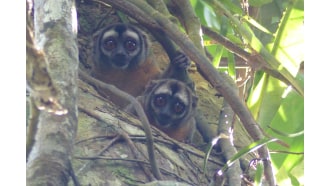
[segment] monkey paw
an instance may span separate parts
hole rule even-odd
[[[181,52],[177,52],[175,57],[173,58],[172,62],[176,67],[186,69],[190,66],[190,61],[188,57],[183,53]]]

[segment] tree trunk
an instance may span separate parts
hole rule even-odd
[[[48,62],[49,72],[54,84],[59,91],[58,99],[62,106],[68,110],[67,114],[59,115],[52,113],[41,111],[37,123],[38,127],[38,131],[35,137],[36,142],[28,159],[27,166],[27,185],[67,185],[69,180],[71,163],[70,163],[73,150],[77,127],[78,113],[76,100],[77,94],[77,80],[78,58],[78,51],[76,37],[76,24],[72,21],[76,19],[74,5],[74,1],[63,0],[57,1],[45,0],[47,1],[34,0],[34,13],[35,19],[34,23],[36,43],[44,52]]]

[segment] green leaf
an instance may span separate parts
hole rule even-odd
[[[300,186],[300,184],[297,178],[291,174],[288,174],[289,178],[290,176],[291,181],[291,185],[294,186]]]
[[[271,123],[271,127],[277,130],[284,131],[287,133],[296,133],[304,130],[304,99],[295,92],[291,90],[283,99],[280,107],[278,112],[273,119]],[[303,155],[289,154],[271,154],[271,158],[275,169],[279,170],[277,174],[279,181],[286,181],[288,175],[283,175],[291,172],[303,159]],[[292,136],[279,135],[276,131],[269,129],[265,132],[272,136],[275,136],[282,141],[290,145],[289,149],[283,149],[292,152],[304,152],[304,135]],[[284,148],[275,144],[271,144],[268,146],[270,150],[280,150]],[[298,176],[297,174],[293,174],[294,176]]]
[[[238,6],[231,1],[233,0],[222,0],[222,2],[226,7],[226,8],[232,12],[235,12],[233,13],[241,15],[243,13],[241,7]]]
[[[235,82],[236,78],[236,74],[235,63],[235,59],[233,53],[229,52],[228,53],[228,74]]]
[[[224,48],[223,46],[217,45],[216,50],[214,57],[212,61],[213,66],[216,68],[218,68],[220,64],[221,59],[223,54]]]
[[[251,17],[247,16],[243,16],[243,19],[256,28],[261,31],[274,37],[274,34],[271,32],[266,28],[260,24],[255,20]]]
[[[203,167],[203,171],[205,175],[206,173],[207,161],[211,152],[213,148],[218,142],[218,140],[222,138],[222,136],[218,136],[216,137],[213,139],[212,139],[211,143],[208,144],[206,150],[207,148],[206,153],[206,154],[204,158]]]
[[[263,90],[262,100],[260,104],[260,107],[258,112],[257,121],[262,127],[262,128],[266,129],[269,124],[271,123],[281,104],[282,98],[282,96],[287,86],[287,85],[282,82],[279,80],[266,74],[264,75],[269,77],[267,80],[266,85]]]
[[[263,174],[264,170],[264,167],[262,161],[258,161],[257,163],[255,176],[254,178],[254,182],[256,186],[261,185],[262,181]]]
[[[304,165],[303,160],[301,157],[300,160],[293,170],[292,171],[288,171],[283,167],[282,167],[277,171],[275,177],[276,175],[277,184],[280,185],[291,185],[295,186],[295,185],[299,186],[303,184],[299,184],[303,181],[304,175]]]
[[[303,49],[304,37],[303,29],[304,23],[304,13],[302,5],[303,5],[303,0],[296,0],[291,2],[284,13],[282,18],[278,29],[275,35],[276,40],[267,47],[272,48],[272,53],[281,63],[291,74],[296,75],[299,69],[300,64],[304,59],[304,47]]]
[[[251,112],[255,119],[258,118],[259,111],[262,103],[263,101],[263,96],[265,95],[265,91],[267,86],[269,75],[263,74],[261,78],[252,90],[247,101],[247,104],[250,109]]]

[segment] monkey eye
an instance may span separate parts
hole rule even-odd
[[[129,40],[125,42],[125,47],[128,51],[132,51],[136,50],[137,46],[136,42],[132,40]]]
[[[116,48],[116,44],[115,40],[114,40],[111,38],[107,40],[103,43],[103,47],[107,50],[114,50],[112,49]]]
[[[185,109],[185,105],[184,104],[180,102],[176,102],[173,107],[173,110],[175,114],[182,114],[183,113]]]
[[[165,106],[167,102],[166,97],[162,95],[159,95],[155,97],[154,102],[155,106],[160,107],[161,107]]]

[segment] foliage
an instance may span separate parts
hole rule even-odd
[[[254,52],[263,57],[274,69],[285,77],[289,74],[295,78],[289,81],[299,87],[303,87],[304,83],[304,77],[303,72],[300,68],[304,61],[303,50],[303,42],[304,0],[262,1],[250,0],[250,15],[241,7],[240,2],[227,0],[221,1],[226,10],[221,10],[213,8],[215,3],[221,3],[207,0],[200,1],[190,0],[202,24],[222,35],[251,55],[256,55]],[[267,143],[268,147],[271,152],[278,152],[271,154],[271,160],[273,164],[278,184],[281,185],[303,185],[304,149],[304,107],[303,88],[297,91],[282,80],[269,74],[261,69],[257,69],[253,75],[252,86],[247,91],[247,104],[253,115],[264,131],[271,138],[278,138],[279,142]],[[214,44],[209,37],[204,36],[204,41],[208,51],[213,57],[213,64],[221,70],[227,71],[231,77],[236,78],[235,67],[235,55],[224,46],[220,44]],[[219,63],[223,57],[228,59],[228,67],[224,68],[219,68]],[[294,133],[297,135],[289,135]]]

